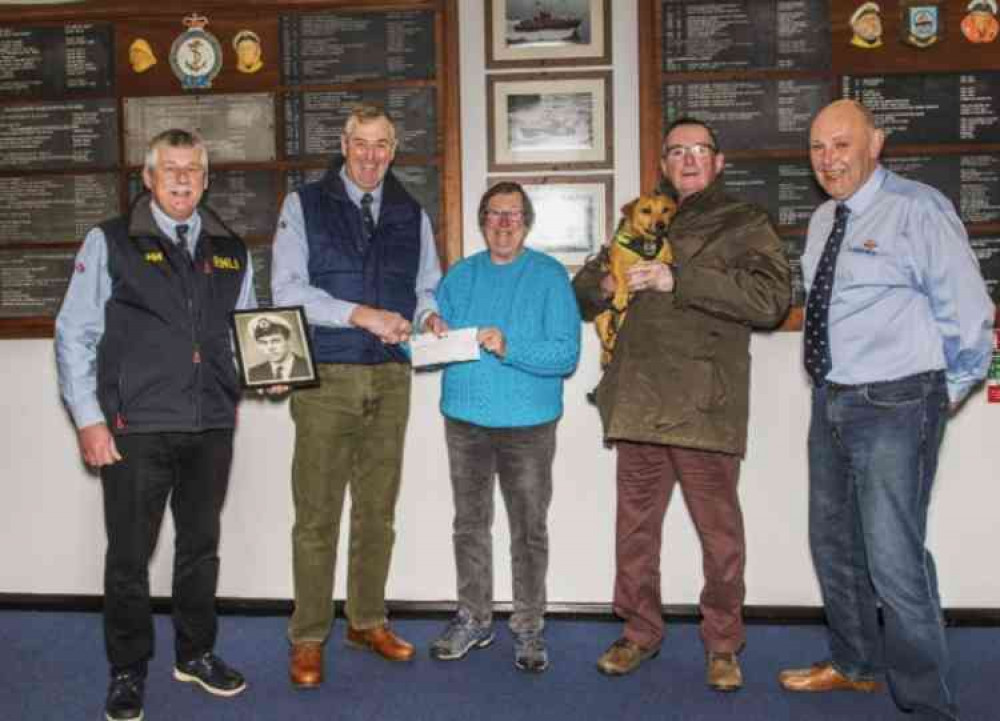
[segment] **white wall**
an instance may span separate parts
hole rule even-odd
[[[0,341],[4,377],[9,380],[0,427],[0,593],[100,594],[104,540],[99,481],[78,460],[73,430],[58,400],[51,342],[39,340]],[[805,446],[808,403],[806,383],[800,368],[800,334],[780,333],[754,338],[750,446],[740,482],[748,536],[748,604],[818,606],[819,597],[807,549]],[[550,602],[610,602],[613,570],[614,456],[602,447],[597,413],[583,398],[598,380],[596,338],[588,325],[581,366],[566,388],[566,414],[560,426],[555,491],[550,517]],[[224,524],[220,596],[254,598],[291,597],[289,473],[293,432],[286,404],[252,399],[243,405]],[[978,391],[948,429],[932,511],[931,546],[937,557],[943,600],[947,607],[1000,607],[1000,573],[992,555],[1000,497],[996,469],[1000,464],[1000,449],[994,430],[1000,405],[988,406]],[[454,575],[450,533],[452,508],[441,417],[437,411],[439,376],[421,373],[415,379],[394,561],[387,595],[391,600],[453,600]],[[474,210],[486,183],[482,3],[461,1],[464,212],[467,250],[481,249]],[[618,206],[638,191],[638,129],[637,104],[636,10],[634,0],[614,2],[616,200]],[[702,578],[698,545],[678,493],[667,519],[663,566],[664,602],[696,604]],[[497,601],[511,598],[506,526],[499,496],[495,533]],[[172,531],[167,521],[152,572],[154,594],[169,595]],[[342,572],[337,579],[337,596],[342,597],[346,580]]]

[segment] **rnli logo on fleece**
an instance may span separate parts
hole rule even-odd
[[[231,257],[213,256],[212,261],[214,268],[221,270],[239,271],[242,268],[239,260]]]

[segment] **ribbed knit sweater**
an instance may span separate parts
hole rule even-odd
[[[492,428],[527,427],[550,422],[560,417],[563,406],[563,379],[575,370],[580,352],[580,314],[565,268],[548,255],[526,248],[512,263],[497,265],[485,250],[457,263],[440,283],[437,300],[442,316],[453,329],[493,326],[500,329],[505,339],[506,353],[503,361],[483,349],[479,361],[453,363],[445,368],[442,384],[441,411],[450,418]]]

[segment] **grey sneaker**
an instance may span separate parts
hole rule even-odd
[[[517,669],[528,672],[540,673],[546,670],[549,664],[545,641],[540,630],[527,632],[515,633],[514,641],[515,657],[515,665]]]
[[[430,657],[440,660],[458,660],[464,657],[470,650],[489,646],[494,641],[494,634],[491,626],[480,624],[474,621],[465,609],[460,609],[450,622],[446,629],[432,644],[430,648]]]

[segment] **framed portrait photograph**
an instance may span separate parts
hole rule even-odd
[[[610,0],[486,0],[486,65],[487,69],[504,68],[587,65],[607,65],[611,64]]]
[[[530,199],[535,211],[535,221],[525,241],[526,246],[551,255],[572,270],[581,267],[589,255],[597,252],[610,236],[614,220],[613,205],[613,180],[611,175],[577,176],[555,176],[505,177],[490,178],[490,184],[512,180],[521,184]]]
[[[488,168],[490,172],[538,170],[611,169],[613,162],[613,133],[611,108],[611,72],[591,72],[548,74],[514,74],[488,77]]]
[[[249,389],[280,385],[295,387],[317,385],[318,379],[304,309],[300,306],[235,311],[230,315],[236,346],[236,351],[242,386]]]

